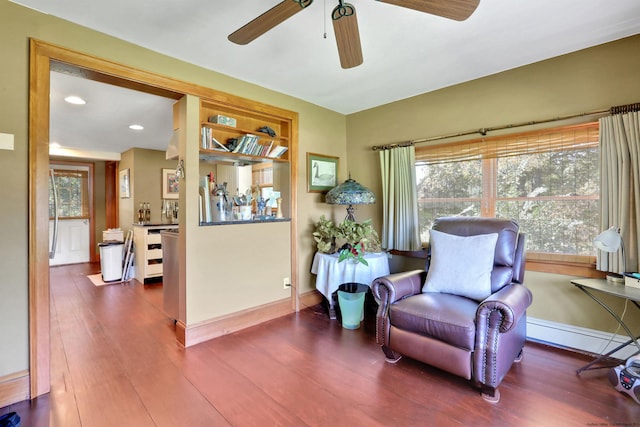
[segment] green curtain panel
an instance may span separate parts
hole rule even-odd
[[[382,247],[388,250],[394,249],[410,251],[421,250],[419,231],[416,176],[415,167],[415,148],[412,146],[398,147],[380,151],[380,160],[382,179],[383,207]]]

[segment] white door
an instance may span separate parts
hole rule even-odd
[[[61,165],[51,164],[50,189],[50,215],[49,232],[50,266],[57,265],[90,262],[90,228],[88,202],[88,175],[89,169],[85,166]]]
[[[58,226],[58,233],[55,250],[54,257],[50,259],[50,266],[58,265],[89,262],[89,221],[86,219],[64,219],[59,221]],[[52,245],[54,221],[50,220],[49,248]]]

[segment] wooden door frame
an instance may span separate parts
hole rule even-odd
[[[118,183],[117,185],[119,162],[117,161],[105,161],[105,197],[106,201],[105,216],[105,225],[107,229],[112,229],[119,228],[119,204]]]
[[[48,244],[49,221],[48,204],[49,130],[49,112],[50,74],[51,70],[69,73],[81,77],[178,100],[187,94],[205,98],[223,98],[229,102],[244,103],[243,99],[201,86],[188,83],[65,48],[31,38],[30,43],[29,107],[29,239],[28,243],[29,271],[28,276],[29,298],[29,337],[30,399],[48,393],[50,389],[50,302]],[[292,288],[291,303],[294,310],[299,310],[300,305],[297,281],[297,172],[297,115],[293,126],[290,151],[291,219],[291,258]]]

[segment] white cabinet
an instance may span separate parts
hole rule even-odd
[[[148,282],[150,279],[162,277],[163,272],[163,256],[161,235],[160,232],[164,230],[177,230],[179,225],[140,225],[134,224],[135,275],[136,280],[142,283]]]

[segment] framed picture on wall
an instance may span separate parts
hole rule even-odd
[[[337,185],[338,166],[339,158],[337,157],[313,153],[307,153],[307,192],[327,192]]]
[[[125,169],[120,171],[119,172],[119,180],[120,198],[131,198],[130,191],[130,169]]]
[[[179,185],[178,178],[176,174],[176,170],[172,169],[162,169],[162,199],[179,199]]]

